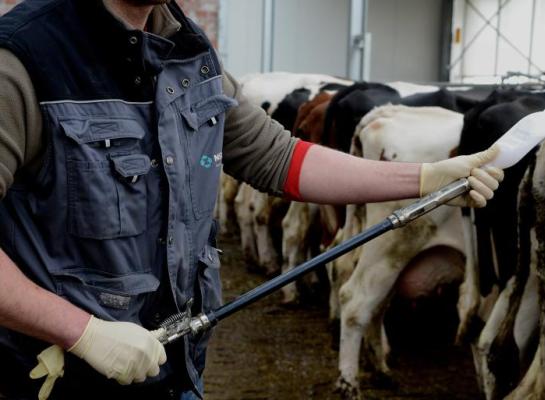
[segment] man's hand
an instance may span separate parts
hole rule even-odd
[[[163,346],[151,332],[135,324],[126,322],[108,322],[92,317],[89,322],[83,334],[76,344],[72,347],[68,351],[83,359],[96,370],[107,377],[112,378],[124,385],[144,382],[147,377],[153,377],[159,374],[160,366],[166,362],[166,354]]]
[[[451,205],[481,208],[486,206],[488,200],[492,199],[495,191],[504,177],[503,171],[497,168],[491,167],[484,167],[498,156],[499,147],[493,147],[485,151],[471,155],[458,157],[433,163],[428,163],[422,164],[420,182],[420,195],[424,196],[438,190],[447,185],[461,178],[468,177],[469,182],[472,189],[468,195],[455,199],[449,203]]]

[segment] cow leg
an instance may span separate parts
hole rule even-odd
[[[545,376],[544,372],[545,366],[545,148],[543,144],[537,156],[532,192],[534,196],[534,201],[536,220],[535,230],[537,241],[537,264],[538,290],[540,305],[540,346],[539,357],[540,361],[539,370],[539,379],[535,388],[535,398],[541,400],[545,400]]]
[[[545,275],[541,274],[540,277],[540,286],[539,291],[541,311],[540,320],[541,327],[540,332],[540,347],[538,351],[540,363],[539,364],[539,371],[537,383],[535,392],[539,400],[545,400],[545,333]]]
[[[257,269],[258,258],[256,240],[254,232],[254,228],[253,215],[254,211],[253,198],[253,190],[248,184],[242,184],[239,189],[234,204],[235,212],[240,231],[241,246],[244,257],[249,269]]]
[[[374,387],[381,388],[391,388],[395,385],[392,379],[387,362],[390,351],[390,349],[384,326],[383,319],[386,308],[389,301],[386,301],[383,307],[371,321],[368,328],[365,333],[363,339],[364,370],[370,374],[370,381]]]
[[[268,195],[255,191],[254,192],[254,230],[256,241],[259,265],[268,276],[272,276],[277,273],[280,268],[278,264],[278,256],[273,241],[270,228],[270,218],[274,199]]]
[[[526,371],[532,362],[536,351],[536,347],[539,343],[539,318],[540,312],[538,288],[538,278],[535,269],[535,259],[532,263],[532,270],[526,286],[518,314],[515,321],[514,332],[515,341],[519,350],[519,360],[522,371]]]
[[[226,234],[234,231],[234,223],[235,217],[234,204],[237,194],[239,186],[238,182],[233,178],[222,172],[220,190],[217,208],[218,210],[218,217],[220,224],[220,230],[221,234]]]
[[[471,341],[478,335],[476,331],[480,328],[477,322],[480,299],[478,266],[476,258],[476,250],[475,246],[476,240],[474,227],[469,215],[463,215],[463,226],[464,246],[466,250],[466,256],[464,280],[459,289],[459,298],[457,306],[460,321],[456,337],[456,343],[461,344],[467,341]]]
[[[338,386],[341,390],[344,397],[350,399],[357,399],[359,395],[358,381],[360,348],[363,336],[368,334],[368,330],[374,318],[377,318],[383,308],[404,264],[403,262],[389,260],[385,257],[371,264],[363,257],[358,264],[354,272],[346,284],[340,290],[341,310],[341,331],[339,363],[340,375]],[[387,375],[389,372],[383,359],[376,367]],[[379,248],[386,245],[383,240],[376,240],[375,244]],[[374,355],[382,356],[380,349]]]
[[[308,227],[310,224],[310,216],[309,205],[305,203],[292,202],[285,217],[282,221],[282,229],[283,233],[282,244],[282,252],[283,256],[282,273],[286,273],[304,260],[306,247],[304,241]],[[287,304],[291,304],[296,302],[298,298],[296,283],[292,283],[282,288],[283,299],[282,303]]]
[[[321,267],[315,271],[306,275],[298,282],[298,289],[301,299],[306,301],[310,304],[322,304],[326,294],[329,289],[329,284],[327,275],[327,271],[325,267]],[[323,229],[321,219],[320,206],[313,204],[309,204],[309,220],[305,235],[302,243],[304,247],[305,261],[317,256],[323,251],[322,242]]]
[[[541,359],[542,349],[545,344],[543,339],[535,355],[532,363],[524,378],[515,390],[508,395],[504,400],[528,400],[530,399],[541,400],[545,399],[545,393],[544,389],[545,385],[545,375],[543,372],[543,365]]]
[[[480,383],[487,399],[489,400],[493,399],[496,383],[496,378],[489,368],[488,359],[490,352],[490,348],[499,331],[501,325],[509,310],[509,300],[514,289],[514,278],[512,278],[500,294],[486,323],[480,335],[478,342],[473,350],[476,365],[477,373]]]
[[[508,297],[508,309],[498,328],[497,334],[490,346],[487,356],[488,369],[494,376],[495,384],[490,389],[490,395],[492,399],[502,399],[516,387],[520,380],[521,371],[519,360],[519,350],[515,340],[514,334],[516,318],[519,311],[530,272],[532,246],[531,245],[531,229],[535,221],[533,207],[530,175],[534,170],[530,168],[521,186],[519,197],[519,214],[518,229],[519,233],[518,244],[519,249],[512,290]]]
[[[340,308],[339,293],[340,289],[348,280],[352,274],[362,251],[362,246],[344,255],[331,263],[327,266],[330,288],[329,313],[330,323],[336,325],[340,322]],[[347,240],[361,232],[364,220],[365,207],[349,205],[346,212],[346,220],[343,229],[339,230],[331,246],[334,246]]]

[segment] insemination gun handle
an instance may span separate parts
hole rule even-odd
[[[196,335],[210,329],[220,321],[289,284],[306,274],[338,258],[352,250],[391,230],[403,227],[412,221],[424,215],[470,190],[469,181],[464,178],[452,183],[441,189],[422,198],[408,206],[394,212],[381,222],[373,226],[344,242],[294,268],[290,271],[264,283],[227,304],[213,311],[192,317],[190,313],[191,305],[188,305],[186,312],[172,316],[163,323],[159,332],[159,340],[165,345],[176,341],[189,334]]]

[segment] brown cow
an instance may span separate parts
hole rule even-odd
[[[289,271],[295,266],[313,256],[319,250],[320,244],[328,245],[333,239],[338,229],[338,222],[344,219],[339,219],[333,207],[293,202],[282,222],[283,237],[282,244],[283,263],[282,268],[283,273]],[[300,106],[293,129],[293,135],[313,143],[321,143],[326,112],[330,102],[333,97],[333,92],[324,91],[317,94],[314,98]],[[287,304],[297,301],[299,293],[294,283],[282,289],[283,295],[283,302]],[[304,281],[306,286],[314,286],[318,281],[315,275],[312,275]],[[316,235],[315,229],[309,229],[312,225],[321,227],[320,234]]]

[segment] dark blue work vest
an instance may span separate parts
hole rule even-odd
[[[217,308],[221,301],[218,254],[214,244],[215,227],[212,218],[221,167],[225,111],[237,103],[223,94],[220,64],[205,35],[186,17],[174,2],[167,6],[183,28],[167,39],[140,31],[128,30],[105,9],[101,0],[28,0],[0,19],[0,46],[9,49],[23,62],[35,86],[43,118],[46,149],[43,167],[38,176],[31,180],[19,176],[0,206],[0,246],[32,281],[102,319],[131,321],[151,329],[170,314],[184,310],[189,300],[194,298],[195,312]],[[170,361],[162,371],[161,378],[177,373],[188,388],[202,372],[207,338],[193,338],[167,349]],[[36,354],[45,344],[4,329],[0,331],[0,348],[13,352],[22,363],[34,364]],[[77,365],[85,374],[87,365]],[[82,361],[68,360],[75,365]]]

